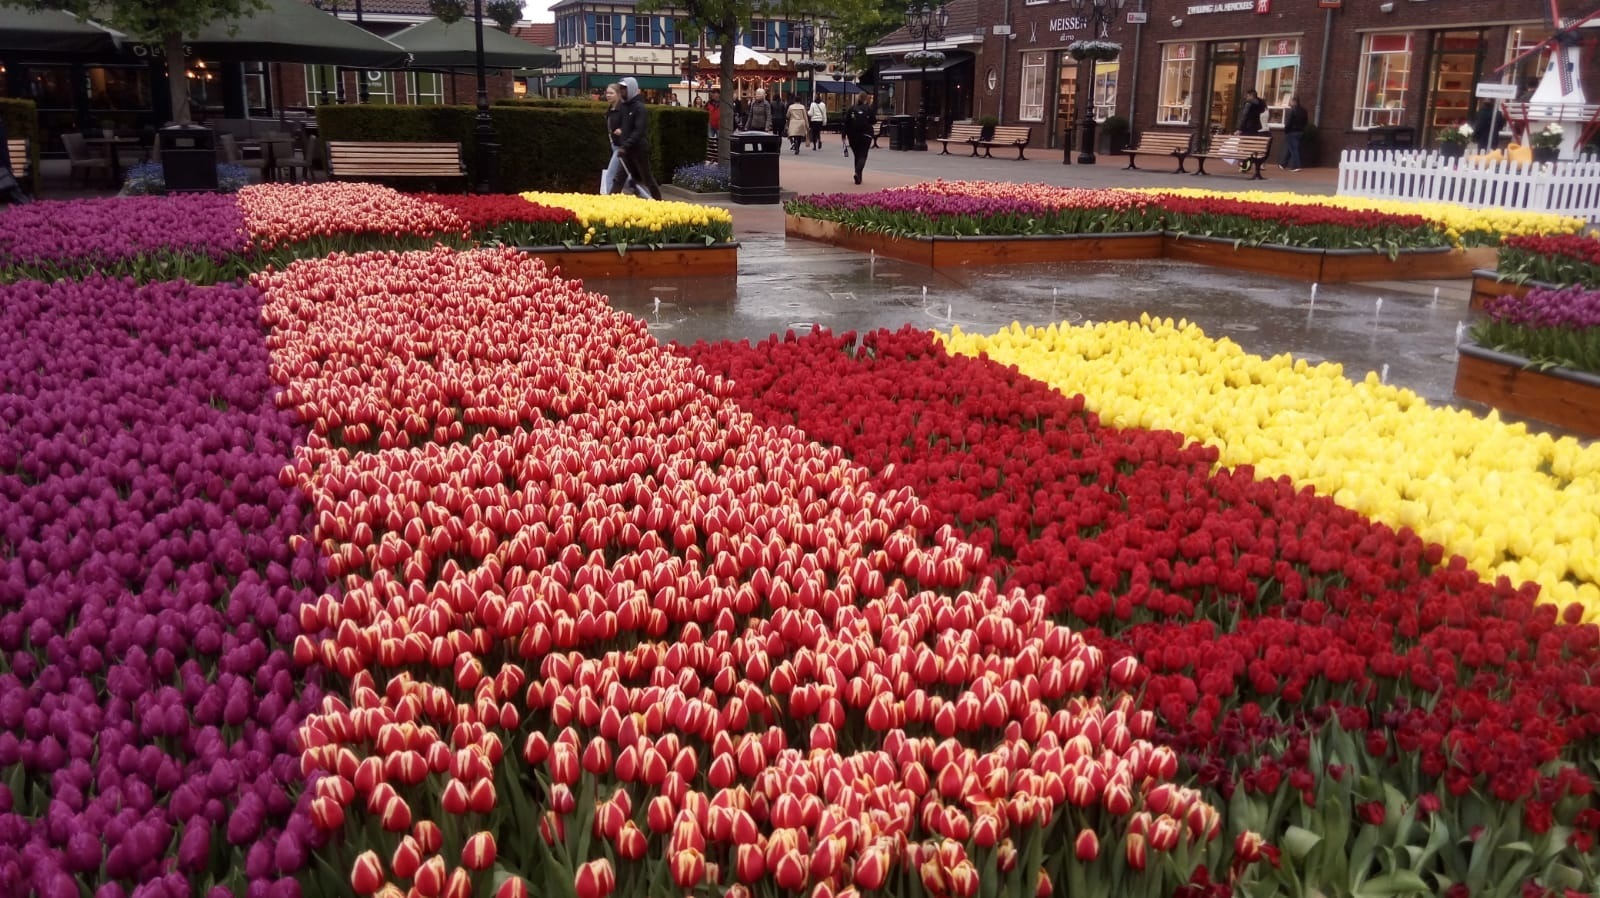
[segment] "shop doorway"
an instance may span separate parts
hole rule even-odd
[[[1207,134],[1231,133],[1235,127],[1240,96],[1240,76],[1243,66],[1243,48],[1241,42],[1218,42],[1210,45],[1208,55],[1207,84],[1204,96],[1208,98],[1207,125]]]
[[[1057,54],[1056,62],[1058,71],[1055,120],[1047,138],[1046,146],[1053,149],[1062,148],[1064,131],[1075,128],[1080,123],[1078,72],[1081,65],[1064,52]]]
[[[1430,146],[1440,130],[1458,126],[1463,123],[1474,125],[1474,87],[1482,77],[1485,58],[1485,43],[1482,30],[1434,32],[1431,36],[1427,85],[1425,132]]]

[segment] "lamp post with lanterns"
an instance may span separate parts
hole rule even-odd
[[[949,18],[947,7],[942,3],[935,9],[925,3],[919,10],[914,7],[908,7],[906,13],[906,28],[913,39],[920,39],[922,47],[919,59],[921,73],[919,112],[917,116],[914,139],[914,149],[927,150],[927,121],[929,113],[929,87],[926,76],[929,57],[928,44],[930,40],[938,41],[943,39]]]
[[[814,22],[808,20],[801,27],[801,45],[802,57],[797,66],[808,72],[808,100],[816,96],[816,72],[825,65],[817,61],[815,53],[817,47],[826,45],[829,34],[829,27],[826,21]]]
[[[498,156],[497,136],[493,125],[488,98],[486,75],[486,66],[483,41],[483,0],[474,0],[475,34],[476,101],[475,136],[478,163],[477,186],[478,193],[492,193],[497,180]]]
[[[1100,57],[1086,54],[1083,59],[1089,63],[1085,94],[1084,114],[1082,119],[1080,152],[1077,160],[1079,164],[1092,164],[1096,162],[1095,146],[1097,126],[1094,97],[1096,64]],[[1116,12],[1125,6],[1126,0],[1072,0],[1074,7],[1081,11],[1087,7],[1090,41],[1105,41],[1109,39],[1111,22]]]

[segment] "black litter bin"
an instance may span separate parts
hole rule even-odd
[[[194,192],[215,192],[218,188],[216,142],[216,134],[212,129],[193,124],[171,126],[156,132],[166,189],[171,193]]]
[[[888,125],[890,140],[890,149],[897,151],[908,151],[913,149],[915,141],[915,117],[910,115],[896,115],[890,117]]]
[[[730,196],[733,202],[743,204],[775,204],[780,202],[779,165],[781,137],[766,132],[745,131],[732,133],[729,164]]]

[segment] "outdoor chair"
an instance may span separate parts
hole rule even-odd
[[[87,185],[91,173],[101,178],[109,178],[110,172],[108,160],[90,151],[81,133],[70,132],[61,134],[61,140],[69,161],[69,184],[77,179],[80,173],[84,174],[83,181]]]

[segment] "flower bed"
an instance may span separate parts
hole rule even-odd
[[[1482,581],[1410,532],[1372,523],[1281,478],[1259,479],[1244,468],[1212,470],[1219,453],[1170,433],[1109,427],[1076,395],[1057,394],[1010,368],[1024,332],[1014,330],[982,344],[988,358],[948,356],[927,334],[907,332],[692,347],[686,354],[732,383],[739,404],[768,426],[794,425],[874,471],[877,490],[911,490],[935,510],[922,532],[957,531],[985,552],[980,573],[1047,598],[1052,615],[1079,627],[1111,657],[1136,657],[1145,673],[1143,702],[1158,715],[1163,739],[1181,749],[1181,775],[1203,786],[1230,828],[1254,827],[1271,842],[1257,888],[1228,882],[1229,853],[1214,851],[1196,882],[1222,883],[1214,894],[1334,892],[1364,882],[1375,888],[1465,895],[1465,880],[1494,882],[1507,895],[1594,881],[1592,849],[1600,817],[1591,792],[1596,730],[1591,682],[1600,664],[1596,627],[1558,623],[1554,605],[1533,606],[1534,589]],[[1053,361],[1062,382],[1099,396],[1106,384],[1072,360],[1087,348],[1063,332],[1037,333],[1036,362]],[[1136,373],[1181,354],[1167,352],[1106,360]],[[1280,367],[1275,360],[1264,369],[1205,365],[1233,382]],[[1099,354],[1128,341],[1121,333],[1099,342]]]
[[[300,802],[294,730],[320,699],[317,670],[295,670],[286,649],[298,631],[296,615],[324,586],[311,545],[291,548],[311,524],[304,498],[277,480],[301,436],[289,415],[273,409],[256,291],[243,287],[141,286],[95,277],[79,282],[0,286],[0,421],[0,501],[5,563],[0,565],[0,893],[8,895],[186,895],[210,882],[232,894],[298,895],[295,878],[321,840]]]
[[[82,278],[94,274],[129,275],[141,281],[177,279],[206,283],[243,277],[251,268],[247,259],[248,233],[234,196],[193,194],[167,197],[148,196],[113,199],[38,202],[0,209],[0,281]]]
[[[530,201],[572,210],[581,229],[581,238],[571,242],[587,245],[604,244],[621,248],[662,244],[695,244],[708,245],[731,242],[732,238],[732,216],[727,210],[687,203],[649,201],[617,194],[602,196],[583,194],[556,194],[528,192],[521,195]]]
[[[952,334],[951,348],[1019,366],[1022,373],[1091,398],[1091,409],[1116,425],[1170,428],[1218,449],[1222,466],[1247,466],[1267,476],[1284,476],[1394,528],[1407,528],[1463,557],[1483,578],[1539,583],[1545,599],[1560,606],[1582,602],[1588,620],[1600,614],[1600,571],[1593,566],[1597,522],[1571,497],[1600,494],[1600,449],[1536,434],[1456,410],[1431,407],[1410,391],[1378,383],[1375,373],[1354,384],[1335,363],[1311,366],[1283,355],[1266,360],[1248,355],[1229,340],[1212,340],[1192,324],[1150,320],[1082,328],[1012,328],[993,335]],[[1507,514],[1507,496],[1514,496],[1515,513]]]
[[[1579,285],[1592,289],[1600,289],[1600,239],[1590,235],[1558,234],[1549,236],[1539,235],[1508,237],[1500,247],[1497,269],[1500,277],[1515,283],[1534,281],[1556,285]]]
[[[722,395],[728,387],[658,348],[644,326],[513,253],[437,253],[333,258],[261,277],[283,401],[316,425],[294,473],[318,514],[317,538],[345,590],[307,609],[296,655],[337,669],[354,692],[302,725],[303,763],[315,780],[312,814],[333,837],[328,852],[362,894],[388,881],[429,891],[438,883],[541,895],[604,882],[627,894],[735,888],[810,892],[811,884],[972,896],[983,876],[1033,895],[1038,879],[1101,882],[1165,894],[1181,884],[1222,833],[1218,811],[1169,781],[1178,757],[1144,740],[1154,719],[1119,692],[1139,671],[1130,659],[1112,667],[1080,637],[1047,619],[1042,597],[1000,592],[977,574],[987,556],[953,535],[924,532],[934,513],[907,491],[867,489],[867,472],[788,430],[756,424]]]

